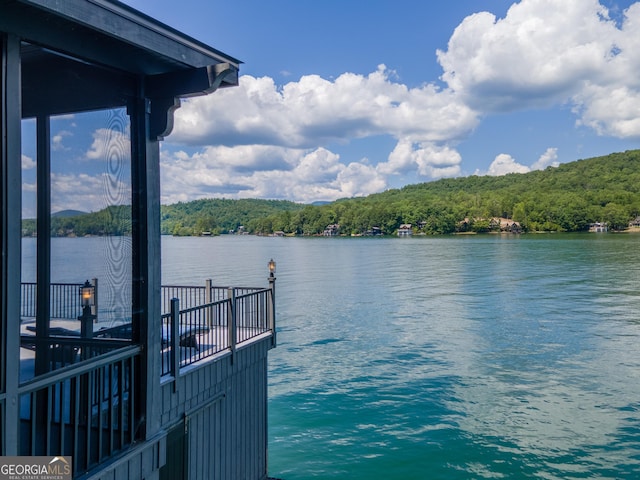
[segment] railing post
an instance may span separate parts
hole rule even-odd
[[[207,278],[205,286],[205,305],[209,305],[213,303],[212,292],[212,280]],[[213,314],[212,307],[208,307],[205,312],[206,325],[211,329],[213,325]]]
[[[235,355],[237,338],[236,335],[237,334],[236,329],[237,322],[236,319],[236,295],[235,288],[229,288],[228,291],[229,304],[228,311],[228,320],[227,325],[228,331],[229,345],[231,353],[231,362],[232,364]]]
[[[95,304],[92,308],[93,322],[96,323],[98,322],[98,307],[99,303],[98,298],[99,300],[98,293],[98,278],[94,278],[90,281],[94,288],[94,292]]]
[[[272,347],[276,347],[276,325],[275,302],[275,288],[276,278],[273,271],[271,272],[268,280],[269,281],[270,299],[267,304],[268,312],[268,327],[272,334]]]
[[[180,361],[179,350],[178,352],[180,335],[179,328],[179,298],[172,298],[170,306],[170,352],[171,374],[174,378],[174,393],[177,389],[177,381],[179,370]]]

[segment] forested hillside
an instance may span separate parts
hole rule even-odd
[[[162,206],[162,234],[200,235],[204,232],[215,234],[237,231],[241,225],[247,233],[268,234],[279,231],[287,234],[308,235],[321,234],[329,224],[338,224],[340,234],[364,234],[377,226],[383,234],[393,234],[403,224],[409,224],[427,234],[441,234],[462,231],[488,232],[491,219],[497,217],[509,218],[519,223],[524,231],[584,231],[593,222],[605,222],[613,229],[625,229],[630,221],[640,215],[640,149],[570,163],[524,174],[511,174],[499,177],[477,176],[449,179],[408,186],[361,198],[345,199],[322,205],[304,205],[286,201],[247,199],[243,200],[209,199]],[[81,215],[52,217],[52,235],[125,235],[130,233],[130,207],[110,207],[99,212]],[[35,220],[23,220],[23,235],[32,235],[35,230]]]
[[[317,207],[307,206],[298,212],[288,212],[263,219],[252,225],[256,231],[268,232],[280,230],[289,233],[312,235],[321,233],[329,224],[339,224],[341,234],[360,234],[378,226],[386,234],[393,234],[401,224],[421,225],[423,232],[429,234],[453,233],[459,230],[487,231],[491,217],[504,217],[519,222],[525,231],[582,231],[588,229],[590,223],[606,221],[613,230],[626,228],[630,220],[640,215],[640,151],[635,150],[591,159],[577,161],[524,174],[510,174],[498,177],[482,176],[447,179],[404,187],[359,199],[348,199]]]
[[[190,202],[161,206],[161,233],[180,236],[201,235],[205,233],[213,235],[235,231],[253,220],[266,217],[280,212],[301,209],[303,205],[287,201],[263,200],[248,199],[244,200],[212,199],[204,199]],[[53,214],[51,220],[51,236],[120,235],[129,235],[131,231],[131,215],[129,206],[112,206],[98,212],[88,213],[77,212],[73,215]],[[28,236],[34,235],[36,230],[36,222],[33,218],[22,221],[23,235]]]
[[[301,209],[302,205],[287,201],[247,199],[236,200],[224,199],[203,199],[190,202],[162,206],[162,215],[161,228],[163,234],[182,235],[199,235],[203,232],[210,232],[214,234],[227,233],[231,231],[236,231],[242,226],[246,228],[256,219],[293,211]]]

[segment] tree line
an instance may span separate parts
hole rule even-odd
[[[540,171],[500,176],[472,176],[461,178],[448,178],[386,191],[363,198],[344,199],[322,206],[306,206],[295,212],[281,212],[267,217],[257,218],[250,224],[253,231],[263,233],[281,231],[286,234],[309,235],[321,234],[329,224],[339,224],[342,235],[363,234],[377,227],[385,234],[394,234],[402,224],[409,224],[426,234],[446,234],[464,231],[485,232],[491,229],[491,219],[502,217],[519,223],[522,231],[573,232],[588,230],[590,223],[605,222],[612,230],[626,229],[630,221],[640,215],[640,149],[563,164]]]
[[[360,198],[343,199],[322,205],[307,205],[278,200],[256,200],[206,199],[161,206],[161,228],[163,234],[184,235],[221,234],[241,231],[256,234],[320,235],[330,225],[337,224],[342,235],[359,235],[374,231],[389,235],[394,234],[402,224],[410,224],[424,234],[446,234],[464,231],[483,232],[491,229],[491,219],[502,217],[519,223],[522,231],[574,232],[587,230],[593,222],[606,222],[611,229],[624,230],[631,220],[640,216],[640,149],[563,164],[540,171],[495,177],[483,176],[451,178],[394,189]],[[130,206],[113,206],[94,213],[63,217],[51,217],[51,232],[53,236],[86,235],[126,235],[131,233]],[[23,220],[23,235],[31,235],[35,230],[35,220]]]

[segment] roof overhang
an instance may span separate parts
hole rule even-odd
[[[0,30],[14,33],[34,43],[47,46],[77,58],[133,73],[148,75],[165,73],[186,68],[198,68],[226,62],[237,70],[241,62],[115,0],[0,0]]]
[[[207,94],[219,88],[237,85],[240,61],[170,27],[115,0],[0,0],[0,31],[18,36],[23,40],[22,55],[23,117],[45,114],[51,115],[126,105],[128,100],[139,94],[142,85],[145,97],[175,107],[179,102],[176,98]]]

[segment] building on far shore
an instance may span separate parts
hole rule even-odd
[[[589,225],[589,232],[597,233],[601,233],[608,232],[608,224],[605,222],[596,222]]]
[[[327,226],[323,232],[323,236],[327,237],[331,237],[338,236],[339,234],[340,226],[337,224],[332,224]]]
[[[397,236],[402,237],[408,236],[412,236],[413,234],[412,225],[410,224],[401,224],[397,231]]]

